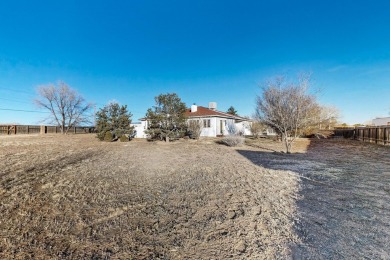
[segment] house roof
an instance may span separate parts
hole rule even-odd
[[[213,110],[202,106],[197,106],[197,111],[195,112],[191,112],[191,108],[189,108],[184,112],[185,116],[189,118],[194,117],[219,117],[233,119],[239,121],[251,121],[251,119],[239,116],[237,116],[222,112],[217,110]],[[138,120],[143,121],[147,120],[147,118],[146,117],[138,119]]]
[[[248,120],[247,118],[243,118],[243,117],[233,115],[219,111],[210,109],[202,106],[197,106],[197,111],[195,112],[191,112],[191,108],[188,108],[185,113],[185,116],[190,117],[188,118],[195,117],[211,117],[209,116],[228,118],[233,119],[241,121]]]

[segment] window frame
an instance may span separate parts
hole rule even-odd
[[[203,119],[203,128],[210,128],[211,126],[211,119]]]

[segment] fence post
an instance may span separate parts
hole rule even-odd
[[[372,132],[370,127],[369,129],[369,135],[368,133],[369,137],[368,135],[369,141],[369,142],[373,142],[371,141],[372,137],[372,133],[371,135]]]
[[[376,128],[375,131],[375,142],[377,145],[378,142],[379,128]]]

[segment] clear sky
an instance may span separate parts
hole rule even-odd
[[[253,115],[256,95],[260,93],[259,85],[276,75],[295,76],[301,72],[312,72],[314,87],[320,88],[319,100],[322,104],[339,107],[342,115],[341,121],[348,123],[363,123],[375,117],[389,116],[390,108],[390,1],[331,1],[296,0],[242,1],[221,0],[173,1],[119,1],[72,1],[21,1],[0,1],[0,123],[36,124],[44,117],[45,113],[3,110],[7,109],[37,111],[32,103],[36,87],[61,80],[80,92],[85,98],[101,107],[112,99],[126,105],[134,115],[133,122],[145,115],[146,109],[154,105],[154,97],[161,93],[176,92],[188,106],[193,103],[206,106],[211,101],[217,102],[219,110],[226,111],[232,104],[240,115]]]

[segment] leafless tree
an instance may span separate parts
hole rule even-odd
[[[258,139],[263,133],[266,129],[268,127],[262,123],[258,121],[255,121],[250,124],[250,130],[254,138]]]
[[[340,114],[339,109],[333,106],[322,106],[320,112],[319,129],[331,130],[337,123],[338,118],[339,120]]]
[[[187,125],[187,129],[190,133],[191,132],[193,138],[198,139],[199,139],[200,136],[203,129],[203,121],[201,120],[188,120]]]
[[[332,130],[337,123],[338,121],[339,115],[339,111],[336,107],[330,106],[320,106],[318,110],[320,111],[315,111],[314,120],[315,118],[316,123],[312,125],[307,127],[303,132],[303,135],[310,136],[324,136],[328,135],[330,130]]]
[[[70,128],[83,124],[90,123],[92,122],[88,119],[92,116],[87,114],[92,109],[92,104],[86,102],[82,96],[75,90],[71,88],[64,82],[59,82],[57,86],[51,84],[38,87],[37,91],[38,97],[34,101],[38,107],[46,109],[50,112],[50,116],[43,121],[58,125],[61,129],[61,133],[66,134]]]
[[[297,82],[288,82],[282,77],[278,77],[270,81],[267,85],[262,88],[262,95],[257,97],[256,108],[256,116],[260,121],[276,130],[281,136],[285,146],[287,153],[291,153],[292,144],[299,135],[307,128],[317,123],[317,119],[320,112],[320,107],[318,104],[314,95],[309,93],[310,79],[310,75],[300,75]]]

